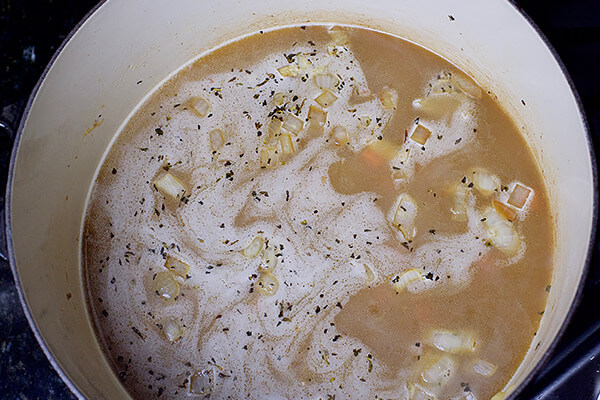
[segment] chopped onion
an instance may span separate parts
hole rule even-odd
[[[282,150],[282,154],[287,155],[294,153],[294,146],[292,140],[292,138],[290,134],[281,134],[279,138],[280,145]]]
[[[491,237],[491,241],[494,246],[508,256],[514,255],[520,246],[520,238],[518,234],[512,226],[510,222],[506,221],[501,215],[491,208],[488,208],[484,214],[483,221]]]
[[[300,53],[296,56],[298,67],[299,67],[301,71],[307,71],[309,67],[309,61],[305,54]]]
[[[397,293],[401,292],[410,284],[416,281],[422,280],[423,276],[421,272],[415,269],[410,269],[397,276],[393,281],[393,286]]]
[[[478,169],[473,172],[473,183],[480,193],[481,193],[485,196],[488,196],[494,193],[500,186],[500,181],[498,177],[494,175],[490,174],[484,169]]]
[[[161,193],[166,196],[174,200],[178,200],[182,199],[186,191],[184,186],[179,179],[169,172],[167,172],[153,182],[154,187]]]
[[[337,100],[337,96],[335,96],[332,92],[328,90],[324,90],[315,100],[318,104],[324,108],[326,108],[332,104]]]
[[[384,109],[394,109],[396,108],[397,96],[395,92],[390,89],[386,88],[378,96],[381,103]]]
[[[517,183],[514,188],[508,200],[508,204],[518,208],[522,208],[527,201],[532,191],[532,190],[518,183]]]
[[[497,365],[485,360],[480,359],[474,364],[473,369],[473,371],[478,374],[483,376],[488,377],[492,376],[496,371],[497,369]]]
[[[366,264],[364,264],[365,272],[367,280],[367,281],[371,282],[375,279],[375,275],[372,269]]]
[[[242,255],[248,258],[254,258],[261,254],[265,248],[265,239],[260,235],[258,235],[241,251]]]
[[[470,79],[466,77],[459,75],[454,75],[453,80],[455,81],[455,85],[464,93],[469,96],[473,98],[481,98],[482,94],[481,88]]]
[[[446,355],[444,355],[422,372],[421,375],[423,381],[435,386],[441,386],[445,385],[449,381],[456,370],[456,363],[453,359]]]
[[[165,263],[165,268],[173,272],[186,280],[190,267],[191,266],[186,263],[171,256],[168,256]]]
[[[477,341],[472,335],[465,333],[461,333],[446,331],[435,331],[432,335],[432,344],[437,348],[443,351],[451,353],[457,353],[465,351],[474,351],[477,345]]]
[[[330,30],[329,29],[329,33],[333,43],[338,46],[343,46],[349,43],[349,40],[347,34],[342,30],[338,28],[334,28]]]
[[[268,136],[267,140],[270,141],[274,140],[280,132],[283,124],[282,120],[278,118],[273,118],[270,122],[268,128]]]
[[[420,385],[416,383],[411,382],[407,382],[407,387],[409,396],[408,400],[436,400],[435,395],[431,393]]]
[[[167,300],[171,300],[175,298],[179,293],[179,283],[175,280],[170,272],[164,271],[165,272],[160,272],[155,275],[153,285],[155,293],[162,298]]]
[[[432,85],[428,95],[432,95],[445,94],[453,93],[455,91],[454,86],[451,80],[452,79],[437,79]]]
[[[195,97],[191,99],[190,98],[189,104],[190,102],[190,107],[194,113],[201,117],[203,117],[207,115],[210,109],[210,103],[205,99],[201,97]]]
[[[280,92],[277,92],[273,97],[273,103],[277,106],[281,106],[284,102],[284,94]]]
[[[284,77],[297,77],[300,72],[300,68],[295,64],[291,64],[280,68],[278,68],[278,72]]]
[[[214,373],[212,369],[208,370],[197,371],[190,377],[188,389],[190,394],[195,394],[203,396],[208,396],[212,393],[213,389]]]
[[[417,204],[409,194],[404,193],[399,196],[397,202],[397,208],[393,220],[393,225],[401,231],[406,241],[411,241],[414,237],[416,233],[414,224],[417,213]]]
[[[511,222],[515,220],[517,216],[517,211],[513,208],[512,207],[498,201],[494,200],[492,202],[495,210],[501,215]]]
[[[277,163],[278,159],[278,155],[277,148],[272,146],[268,146],[264,147],[261,153],[261,166],[264,167],[268,167],[273,166]]]
[[[335,145],[340,146],[349,143],[348,138],[347,132],[345,128],[340,126],[336,126],[332,131],[331,135],[334,141]]]
[[[331,74],[316,74],[313,79],[315,84],[319,89],[326,90],[331,90],[337,87],[339,81],[338,77]]]
[[[272,273],[268,272],[266,273],[262,273],[259,278],[256,285],[257,290],[260,294],[265,295],[274,295],[277,291],[279,287],[279,283],[276,277]]]
[[[210,132],[209,135],[210,142],[212,151],[214,152],[217,151],[222,148],[225,142],[223,132],[219,129],[215,129]]]
[[[420,114],[425,114],[433,119],[440,119],[448,116],[454,113],[461,103],[457,97],[444,94],[437,94],[414,100],[412,104],[414,108],[418,109]]]
[[[174,342],[178,341],[183,335],[183,330],[181,326],[172,318],[167,320],[162,324],[163,330],[164,335],[169,341]]]
[[[425,127],[421,124],[417,124],[410,137],[411,139],[412,140],[421,145],[425,145],[428,139],[431,135],[431,131]]]
[[[296,135],[303,129],[303,123],[301,119],[297,117],[292,114],[287,114],[283,122],[283,129],[284,129]]]
[[[309,121],[314,122],[321,126],[325,124],[327,117],[327,112],[318,107],[311,105],[309,108],[308,117]]]
[[[359,127],[366,127],[370,126],[371,122],[371,118],[368,116],[362,116],[358,118],[359,122]]]
[[[272,247],[267,247],[263,252],[262,259],[261,270],[271,272],[276,268],[277,262],[276,249]]]
[[[454,188],[454,204],[451,210],[452,215],[452,219],[463,222],[467,221],[468,217],[467,213],[467,209],[468,189],[466,185],[462,183],[458,183]]]

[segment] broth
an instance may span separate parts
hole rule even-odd
[[[100,170],[88,204],[82,248],[89,306],[100,342],[120,379],[134,398],[168,398],[189,397],[278,399],[295,398],[489,399],[504,388],[530,346],[544,310],[552,271],[554,232],[544,182],[520,131],[499,105],[460,70],[433,53],[397,37],[362,28],[307,25],[261,32],[214,50],[179,72],[139,107],[117,138]]]

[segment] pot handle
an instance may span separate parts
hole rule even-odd
[[[9,123],[1,119],[0,120],[0,261],[8,261],[6,230],[5,227],[5,199],[7,179],[8,171],[10,163],[10,151],[11,151],[14,139],[14,129]]]

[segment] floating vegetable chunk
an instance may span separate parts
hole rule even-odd
[[[474,351],[477,345],[476,339],[471,335],[467,333],[462,333],[446,331],[436,331],[432,333],[431,342],[436,348],[449,353],[457,353],[465,351]]]
[[[483,376],[488,377],[492,376],[496,371],[497,369],[497,365],[488,361],[481,359],[480,359],[474,364],[473,368],[473,371],[478,374]]]
[[[344,127],[338,126],[333,129],[331,135],[336,145],[339,146],[346,144],[348,144],[348,137],[346,129]]]
[[[242,255],[248,258],[254,258],[261,254],[265,248],[265,241],[262,236],[258,235],[258,236],[254,237],[252,241],[241,251]]]
[[[420,385],[416,383],[411,382],[407,382],[407,386],[409,398],[409,400],[436,400],[436,396],[424,388]]]
[[[282,154],[287,155],[294,153],[294,146],[293,144],[291,135],[287,134],[283,134],[279,137],[280,147],[281,145]]]
[[[393,218],[393,226],[400,230],[406,240],[411,241],[414,237],[416,233],[415,224],[415,219],[417,215],[417,205],[413,198],[408,194],[404,193],[399,196],[397,202],[397,208]]]
[[[335,76],[331,74],[316,74],[313,79],[315,84],[318,88],[324,90],[330,90],[335,89],[339,82],[339,79]]]
[[[195,372],[190,378],[188,389],[190,394],[195,394],[203,396],[209,396],[213,392],[214,380],[214,373],[212,369]]]
[[[515,220],[517,216],[517,211],[513,208],[507,205],[496,200],[493,200],[492,203],[496,211],[501,215],[511,222]]]
[[[410,137],[413,141],[421,145],[425,145],[428,139],[431,135],[431,131],[425,127],[421,124],[417,124],[413,132]]]
[[[165,268],[173,272],[179,276],[185,279],[188,275],[190,269],[190,265],[182,261],[177,259],[172,256],[168,256],[165,262]]]
[[[493,209],[488,208],[484,214],[483,222],[489,233],[492,244],[506,255],[511,256],[516,253],[520,246],[520,239],[518,234],[510,222],[505,219]]]
[[[300,68],[295,64],[291,64],[286,66],[285,66],[278,69],[278,72],[284,77],[297,77],[300,72]]]
[[[278,291],[279,287],[279,283],[276,277],[270,271],[265,273],[261,273],[259,279],[256,284],[256,288],[259,294],[266,295],[274,295]]]
[[[166,300],[171,300],[175,298],[179,293],[179,283],[175,280],[170,272],[164,271],[165,272],[160,272],[155,275],[153,285],[155,293],[162,298]]]
[[[343,46],[349,43],[348,35],[344,31],[339,28],[338,28],[333,27],[329,32],[331,38],[333,43],[338,46]]]
[[[378,97],[384,109],[395,109],[396,107],[397,100],[397,96],[393,90],[387,88],[381,92]]]
[[[532,190],[518,183],[517,183],[514,188],[508,200],[508,204],[518,208],[522,208],[527,201],[532,191]]]
[[[318,104],[324,108],[327,108],[337,100],[337,96],[335,96],[332,92],[328,90],[324,90],[315,100]]]
[[[445,355],[441,357],[422,372],[421,375],[423,381],[435,386],[442,386],[446,384],[450,380],[452,376],[455,372],[457,367],[456,363],[450,356]]]
[[[273,140],[277,137],[281,130],[283,123],[282,119],[277,118],[273,118],[270,122],[268,128],[268,133],[267,142]]]
[[[308,117],[309,121],[317,123],[319,125],[324,125],[326,121],[327,117],[327,112],[318,107],[311,105],[309,108]]]
[[[221,149],[225,143],[224,136],[223,132],[219,129],[214,129],[216,130],[213,130],[209,133],[209,137],[212,151],[215,152]]]
[[[271,272],[274,270],[277,264],[277,260],[276,249],[270,246],[263,251],[262,258],[261,270]]]
[[[454,204],[451,209],[452,217],[454,220],[463,222],[467,221],[468,217],[467,212],[467,205],[469,190],[466,185],[462,183],[459,183],[454,186]]]
[[[303,129],[303,123],[301,119],[297,117],[292,114],[287,114],[283,122],[283,129],[284,129],[296,135]]]
[[[171,318],[162,323],[163,332],[165,336],[169,341],[174,342],[178,341],[182,337],[184,332],[182,328],[178,322]]]
[[[479,192],[485,196],[489,196],[495,192],[500,186],[500,181],[497,176],[490,174],[486,170],[482,169],[477,169],[473,174],[473,183],[475,187]]]
[[[190,99],[189,103],[190,105],[190,109],[197,115],[201,117],[203,117],[207,115],[210,109],[210,103],[205,99],[201,97],[195,97],[191,99]]]
[[[166,172],[153,182],[154,187],[162,194],[169,198],[173,200],[181,200],[185,196],[186,190],[184,186],[181,181],[172,174],[170,172]]]
[[[268,146],[264,147],[261,153],[261,157],[260,161],[263,168],[270,167],[276,165],[278,161],[278,155],[277,148],[273,146]]]
[[[402,292],[408,285],[412,283],[423,279],[423,276],[421,272],[415,269],[409,269],[398,276],[392,280],[395,291],[398,293]]]

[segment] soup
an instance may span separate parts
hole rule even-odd
[[[136,110],[110,150],[100,170],[88,204],[82,249],[88,301],[99,339],[119,378],[134,398],[171,398],[188,397],[278,399],[388,398],[395,399],[497,399],[530,346],[544,310],[552,271],[554,233],[544,182],[520,131],[495,100],[459,69],[433,53],[397,37],[359,27],[308,25],[262,31],[209,52],[166,82]]]

